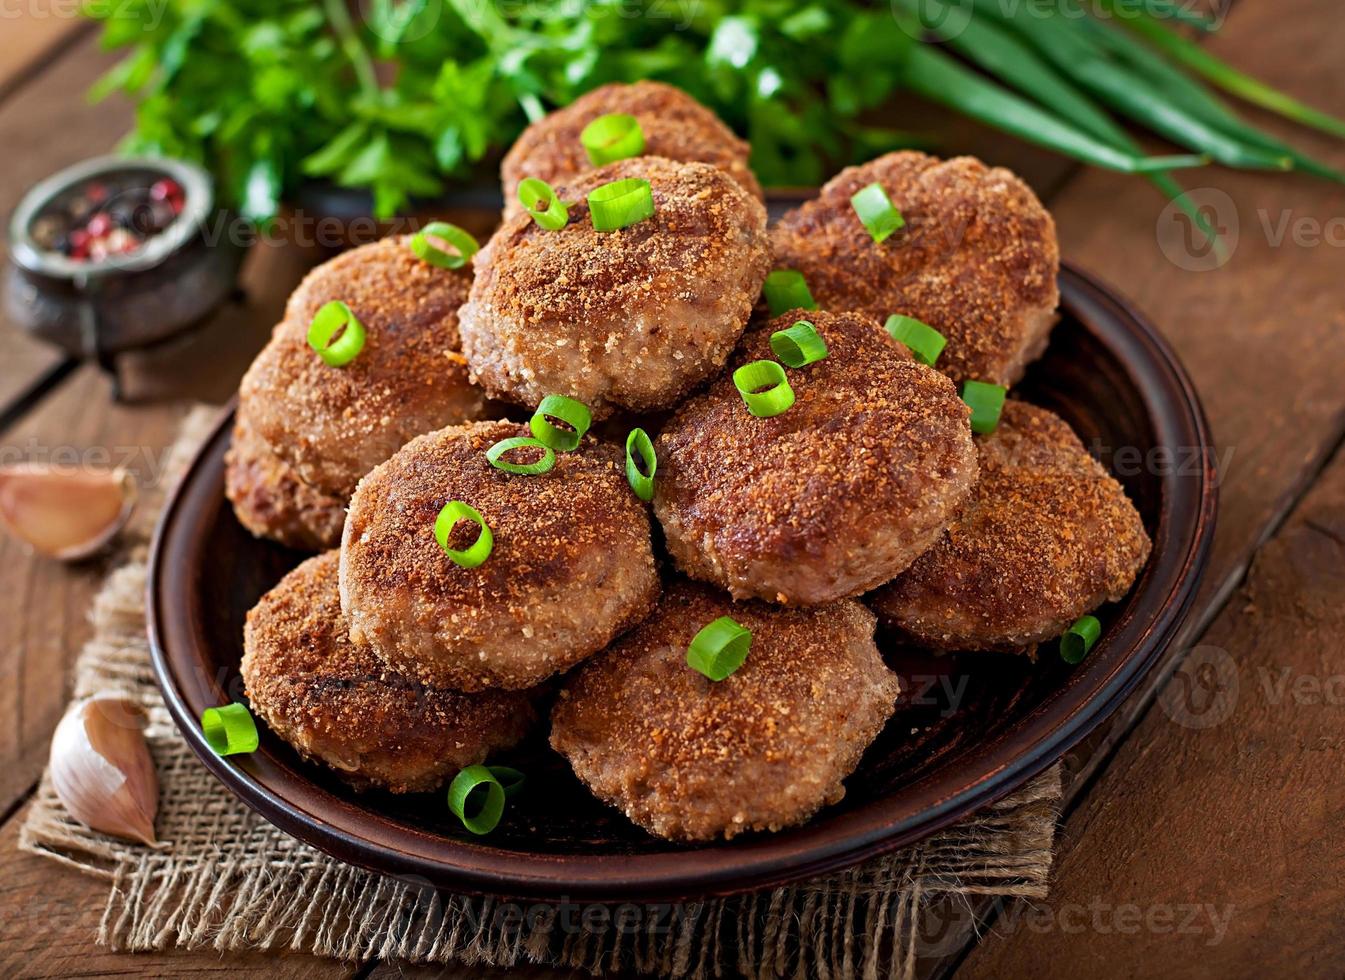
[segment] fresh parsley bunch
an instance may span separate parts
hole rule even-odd
[[[1097,165],[1144,175],[1203,222],[1168,171],[1216,160],[1233,166],[1304,170],[1337,180],[1340,173],[1246,123],[1199,78],[1310,126],[1345,136],[1345,123],[1298,103],[1221,63],[1168,24],[1215,26],[1187,9],[1195,0],[1090,0],[1087,11],[1075,0],[1027,4],[993,0],[812,0],[344,0],[121,0],[88,10],[106,21],[103,44],[132,50],[93,90],[96,98],[120,89],[138,104],[128,150],[197,160],[215,173],[228,198],[250,218],[265,221],[302,182],[317,179],[372,192],[375,213],[382,218],[486,169],[530,120],[604,82],[659,79],[683,88],[713,108],[752,144],[752,165],[766,185],[813,185],[842,164],[913,142],[900,132],[863,125],[864,114],[903,88],[1007,132]],[[1116,117],[1147,127],[1193,152],[1185,156],[1146,157]]]

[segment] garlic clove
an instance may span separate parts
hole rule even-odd
[[[104,546],[127,521],[134,507],[137,494],[134,478],[124,469],[98,469],[59,467],[42,464],[19,464],[0,468],[0,525],[41,553],[61,560],[74,561],[90,556]]]
[[[113,836],[149,844],[156,843],[154,825],[159,795],[158,776],[143,733],[146,717],[142,708],[127,696],[108,692],[73,704],[56,729],[52,741],[49,770],[55,791],[72,817],[91,828]]]

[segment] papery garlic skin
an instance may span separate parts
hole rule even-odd
[[[112,693],[96,695],[72,705],[58,726],[52,740],[49,770],[55,791],[72,817],[93,829],[120,838],[150,844],[156,843],[154,825],[159,793],[157,774],[143,732],[146,715],[139,705],[125,695]]]

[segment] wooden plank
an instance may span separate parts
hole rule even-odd
[[[1345,742],[1341,724],[1345,698],[1345,454],[1340,455],[1277,536],[1259,554],[1244,588],[1167,685],[1159,700],[1070,822],[1053,893],[1039,912],[1010,911],[968,962],[958,977],[1070,977],[1124,973],[1129,977],[1338,976],[1345,956],[1345,857],[1335,845],[1345,813]]]
[[[144,954],[114,952],[93,943],[106,901],[108,882],[54,864],[46,859],[17,851],[18,828],[25,812],[20,810],[0,831],[0,906],[6,911],[0,917],[0,976],[32,978],[95,977],[119,975],[264,977],[275,980],[303,977],[335,978],[356,976],[357,966],[289,952],[232,953],[224,956],[211,950],[185,952],[173,950]]]
[[[0,462],[23,460],[129,465],[142,482],[159,479],[163,458],[189,397],[222,402],[232,395],[246,366],[267,339],[288,295],[307,267],[310,256],[293,249],[261,245],[249,257],[242,280],[246,299],[226,305],[199,331],[178,343],[137,357],[129,372],[137,375],[134,386],[170,403],[129,405],[111,403],[110,382],[89,365],[81,368],[0,440]],[[0,727],[0,812],[6,812],[35,782],[43,766],[50,733],[64,708],[69,667],[88,635],[87,614],[90,600],[108,569],[108,559],[68,566],[33,555],[9,538],[0,538],[0,708],[6,719]]]
[[[0,101],[21,86],[26,77],[70,39],[71,35],[92,26],[73,14],[73,6],[37,0],[22,4],[7,4],[0,12],[0,25],[3,29],[5,44],[0,47]]]
[[[1193,272],[1177,226],[1160,224],[1159,203],[1146,202],[1106,175],[1088,173],[1070,186],[1055,208],[1066,253],[1104,271],[1145,308],[1173,341],[1200,387],[1226,467],[1215,552],[1184,642],[1178,642],[1151,676],[1152,686],[1125,705],[1103,735],[1089,741],[1068,759],[1074,778],[1066,789],[1070,796],[1089,790],[1090,797],[1069,820],[1058,848],[1062,871],[1058,891],[1090,888],[1064,877],[1078,843],[1088,853],[1108,846],[1084,834],[1092,809],[1113,794],[1108,777],[1092,784],[1123,740],[1122,757],[1150,738],[1149,722],[1132,732],[1177,661],[1219,610],[1246,570],[1252,555],[1306,491],[1345,432],[1345,398],[1330,374],[1345,356],[1345,319],[1338,304],[1345,195],[1338,186],[1298,176],[1283,178],[1217,171],[1203,184],[1229,196],[1207,195],[1228,228],[1237,227],[1237,246],[1228,264],[1214,271]],[[1345,39],[1345,32],[1322,0],[1301,0],[1290,18],[1265,6],[1241,5],[1212,45],[1216,53],[1290,91],[1327,106],[1343,104],[1345,81],[1333,70],[1334,52]],[[1345,164],[1341,147],[1259,114],[1257,120],[1338,165]],[[1143,827],[1146,818],[1121,806],[1112,815]],[[1118,263],[1116,242],[1143,242],[1143,250],[1131,245]],[[1032,946],[1034,938],[1019,935],[1015,945]]]
[[[109,150],[130,126],[131,110],[127,103],[115,99],[98,106],[89,106],[85,94],[90,84],[117,60],[114,55],[100,51],[92,34],[87,34],[68,54],[14,91],[11,97],[0,103],[0,145],[11,150],[0,172],[0,213],[8,217],[27,188],[64,166]],[[28,336],[0,310],[0,341],[5,351],[5,368],[0,374],[0,412],[64,359],[61,352]],[[0,21],[6,33],[15,27],[10,21]],[[0,49],[8,51],[9,33]]]

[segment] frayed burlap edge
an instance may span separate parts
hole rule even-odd
[[[280,832],[231,795],[197,760],[177,732],[153,683],[144,619],[145,538],[162,496],[149,492],[129,537],[129,561],[110,575],[93,606],[94,635],[76,662],[75,697],[113,688],[131,695],[148,710],[147,736],[160,774],[159,844],[151,848],[107,838],[69,819],[45,775],[21,832],[20,848],[110,880],[111,889],[98,937],[101,944],[133,951],[204,947],[222,951],[288,949],[348,960],[382,958],[504,966],[527,962],[605,972],[634,971],[665,976],[909,977],[914,973],[922,915],[939,900],[971,901],[974,896],[1045,897],[1061,788],[1058,767],[1032,781],[1011,796],[911,847],[839,873],[756,894],[669,906],[537,905],[438,893],[425,880],[385,877],[343,864]],[[187,416],[167,470],[175,475],[213,423],[214,411],[199,409]]]

